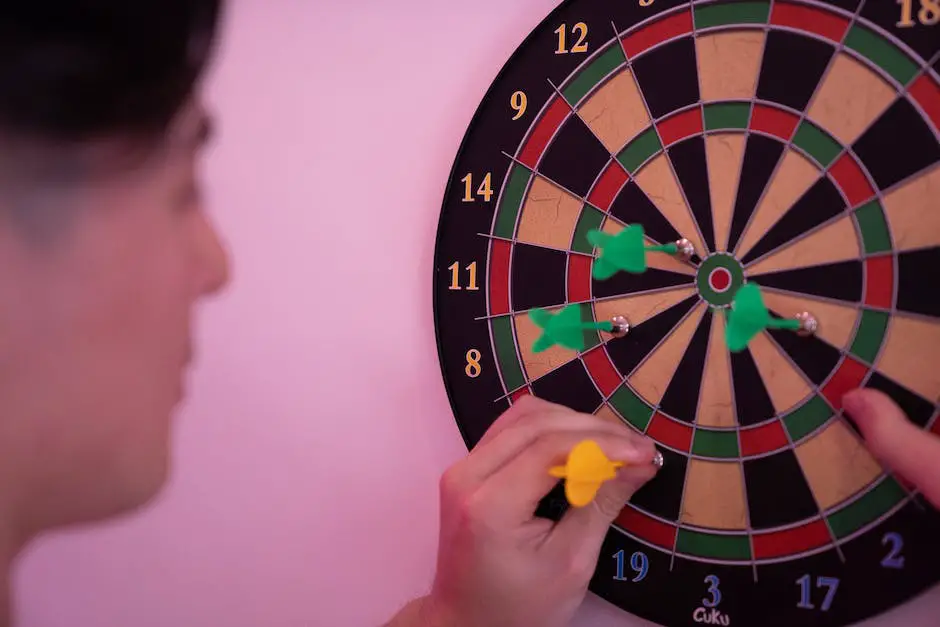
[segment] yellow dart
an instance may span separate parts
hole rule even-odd
[[[569,454],[566,465],[549,468],[549,474],[554,477],[565,479],[565,493],[570,504],[574,507],[582,507],[590,504],[603,482],[616,478],[616,470],[624,465],[623,462],[609,460],[596,442],[592,440],[584,440],[575,446]]]

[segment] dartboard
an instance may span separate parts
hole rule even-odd
[[[938,433],[940,301],[935,288],[940,265],[940,33],[938,0],[788,0],[784,1],[574,0],[562,3],[523,41],[487,91],[464,137],[445,193],[434,262],[435,322],[443,375],[457,423],[470,448],[510,405],[527,393],[626,425],[654,439],[665,460],[660,473],[629,501],[608,533],[590,589],[630,613],[664,625],[845,625],[875,615],[911,598],[940,581],[940,516],[906,479],[891,472],[872,456],[842,406],[844,392],[863,385],[889,393],[920,428]],[[734,299],[750,284],[757,285],[774,320],[813,320],[812,328],[771,328],[758,332],[741,351],[728,349]],[[614,238],[639,226],[649,251],[645,270],[597,278],[599,233]],[[585,323],[582,346],[535,349],[543,330],[531,312],[572,312]],[[558,488],[543,501],[538,514],[557,518],[568,505]],[[617,319],[628,322],[626,334],[596,324]]]

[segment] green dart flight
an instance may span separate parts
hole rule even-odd
[[[781,319],[773,318],[764,303],[759,286],[754,283],[747,283],[740,288],[736,294],[730,310],[727,312],[728,322],[726,332],[726,341],[728,348],[731,352],[739,352],[745,349],[750,341],[758,334],[767,329],[801,330],[804,326],[800,319]]]
[[[555,315],[544,309],[533,310],[529,314],[530,319],[539,327],[543,329],[543,333],[533,345],[533,353],[540,353],[555,345],[574,350],[581,351],[585,348],[584,330],[594,330],[611,332],[615,329],[613,322],[586,322],[582,320],[580,306],[576,304],[571,304]]]
[[[677,254],[679,247],[676,243],[657,246],[646,246],[644,228],[640,225],[630,225],[615,235],[608,234],[598,230],[592,230],[587,233],[587,239],[591,245],[601,250],[601,254],[595,261],[593,265],[593,277],[597,280],[606,280],[620,271],[636,274],[642,273],[647,270],[646,252],[665,252],[673,255]]]

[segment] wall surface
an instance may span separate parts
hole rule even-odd
[[[437,477],[465,452],[441,385],[433,332],[430,285],[433,244],[444,186],[467,124],[492,78],[525,35],[554,7],[555,0],[348,0],[237,0],[226,25],[221,58],[212,77],[210,96],[219,118],[219,137],[207,164],[210,200],[233,253],[234,285],[200,318],[198,367],[177,426],[174,476],[162,498],[145,512],[110,525],[50,537],[32,547],[18,568],[15,587],[20,627],[363,627],[380,625],[404,600],[424,592],[432,575],[437,533]],[[928,626],[940,610],[940,590],[872,625]],[[602,627],[644,625],[590,596],[576,625]]]

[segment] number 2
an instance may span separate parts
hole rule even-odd
[[[920,7],[914,20],[914,0],[896,0],[897,4],[901,5],[901,13],[900,20],[896,23],[896,27],[907,28],[913,27],[918,23],[922,25],[936,25],[940,19],[940,0],[919,0]]]
[[[903,538],[897,532],[889,532],[882,537],[882,545],[890,544],[892,548],[888,554],[881,562],[881,567],[899,569],[903,568],[905,559],[900,554],[903,547]]]
[[[835,578],[819,576],[816,581],[816,588],[826,587],[827,590],[820,609],[827,612],[830,608],[839,585],[839,580]],[[797,606],[802,609],[816,609],[811,600],[811,586],[810,588],[811,577],[807,574],[795,581],[801,587],[801,598]]]
[[[631,580],[634,582],[638,582],[645,578],[649,568],[648,558],[643,552],[634,552],[630,559],[630,566],[638,575]],[[614,579],[618,581],[628,581],[624,574],[624,561],[625,553],[622,549],[613,555],[617,564],[617,570]]]
[[[714,575],[710,575],[703,580],[710,585],[707,591],[711,596],[711,599],[703,599],[703,606],[711,608],[716,607],[721,602],[722,596],[719,589],[720,579]]]
[[[566,47],[566,24],[562,23],[554,32],[558,35],[558,46],[554,54],[579,53],[587,52],[589,46],[585,40],[588,32],[588,26],[583,22],[579,22],[572,27],[572,32],[578,31],[580,35],[574,46],[569,51]]]

